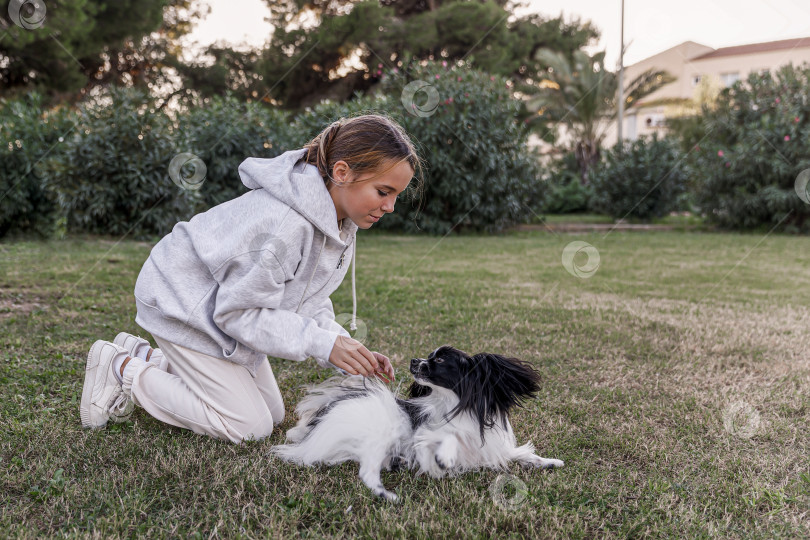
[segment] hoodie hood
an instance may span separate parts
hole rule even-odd
[[[251,190],[263,188],[279,200],[292,208],[307,219],[326,236],[343,245],[347,244],[340,236],[336,211],[333,201],[317,168],[303,161],[307,149],[299,149],[286,152],[274,158],[268,159],[251,158],[244,161],[239,167],[239,173],[243,184]],[[344,219],[343,232],[347,234],[347,238],[355,236],[358,228],[350,219]]]
[[[341,237],[341,233],[345,234],[345,239],[353,238],[351,263],[353,312],[350,327],[352,331],[357,330],[356,319],[357,305],[355,276],[357,252],[356,233],[359,227],[348,218],[343,219],[342,232],[338,226],[336,208],[318,168],[303,161],[308,149],[298,149],[285,152],[277,157],[268,159],[256,158],[247,158],[238,168],[242,183],[251,190],[264,189],[303,216],[324,234],[322,253],[328,237],[342,245],[349,245]]]

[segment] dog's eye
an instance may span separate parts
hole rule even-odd
[[[439,357],[440,358],[436,358],[435,361],[437,363],[441,363],[445,360],[443,358]]]

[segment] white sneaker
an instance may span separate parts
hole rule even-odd
[[[145,339],[126,332],[120,332],[113,341],[113,343],[128,350],[130,356],[135,358],[138,350],[144,344],[149,347],[149,351],[142,360],[157,365],[159,369],[165,370],[163,363],[164,358],[161,349],[152,349],[149,341]],[[130,396],[127,396],[127,401],[121,404],[118,411],[110,419],[116,423],[126,421],[131,415],[134,410],[135,405]]]
[[[86,428],[100,428],[105,426],[108,421],[122,422],[128,419],[135,405],[123,391],[121,384],[115,376],[113,368],[113,360],[120,355],[130,355],[128,350],[115,344],[103,340],[99,340],[94,343],[89,352],[86,365],[85,378],[80,408],[81,425]]]
[[[137,351],[140,346],[144,344],[148,346],[151,350],[147,355],[148,358],[140,358],[146,362],[154,363],[160,367],[162,363],[163,357],[162,351],[159,349],[153,349],[148,340],[125,332],[120,332],[112,342],[128,350],[130,354],[130,356],[135,357]]]

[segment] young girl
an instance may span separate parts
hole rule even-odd
[[[366,115],[335,122],[301,149],[287,152],[273,159],[248,158],[238,167],[242,181],[251,191],[180,223],[154,246],[137,279],[134,292],[137,309],[136,322],[153,336],[159,348],[151,349],[147,340],[122,332],[113,342],[95,341],[88,355],[80,412],[83,427],[98,428],[127,419],[136,404],[160,421],[233,442],[266,437],[283,418],[286,409],[266,355],[295,360],[315,359],[320,366],[393,381],[394,371],[387,356],[369,350],[337,324],[329,296],[338,288],[356,254],[356,229],[368,229],[393,208],[398,195],[405,190],[421,163],[407,134],[398,124],[385,116]],[[353,265],[352,278],[353,308],[352,325],[355,329],[356,303]]]

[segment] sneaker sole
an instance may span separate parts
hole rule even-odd
[[[90,408],[95,380],[97,372],[98,362],[91,366],[91,364],[96,348],[100,346],[104,341],[98,340],[92,345],[88,354],[85,371],[85,378],[80,407],[80,416],[83,428],[98,428],[104,426],[95,426],[91,423],[90,416]]]

